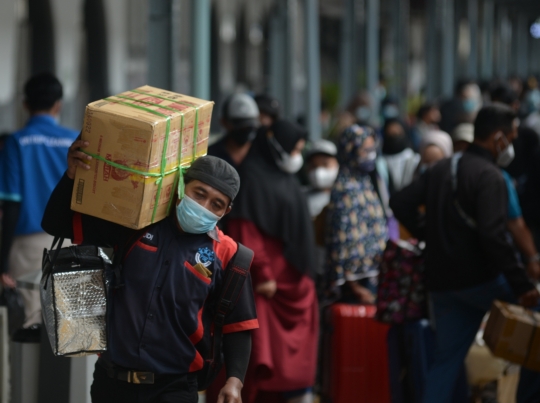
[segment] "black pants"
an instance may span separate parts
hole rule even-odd
[[[91,395],[92,403],[198,403],[197,380],[195,374],[188,374],[180,376],[173,376],[159,377],[154,384],[134,384],[119,380],[109,377],[105,368],[96,363],[94,374],[94,379],[91,389]]]

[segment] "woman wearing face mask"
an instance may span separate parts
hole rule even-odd
[[[335,144],[327,140],[320,140],[313,142],[306,156],[305,164],[307,167],[308,180],[310,185],[307,194],[308,205],[311,217],[315,220],[321,213],[328,204],[330,200],[330,193],[339,171],[339,164],[337,160],[337,149]]]
[[[261,130],[239,172],[242,182],[242,187],[235,201],[234,209],[227,226],[227,232],[253,250],[255,254],[252,271],[257,311],[261,322],[260,331],[253,333],[253,347],[248,378],[245,383],[243,397],[244,403],[258,402],[267,400],[311,403],[317,360],[318,309],[315,285],[311,277],[315,268],[315,246],[312,224],[304,194],[295,175],[303,165],[302,152],[305,143],[306,133],[304,129],[287,121],[279,120],[269,128]]]
[[[420,156],[411,149],[409,145],[409,141],[402,123],[397,119],[390,119],[385,122],[383,129],[383,146],[382,150],[384,162],[388,171],[388,186],[392,194],[400,190],[412,182],[414,174],[420,160]]]
[[[421,159],[416,172],[415,176],[422,174],[426,169],[443,159],[451,157],[453,153],[453,145],[451,137],[445,132],[437,130],[429,130],[421,141],[419,150]]]
[[[373,130],[367,127],[353,125],[342,134],[338,147],[338,158],[340,165],[340,170],[331,195],[331,201],[328,208],[327,259],[326,266],[330,284],[340,288],[334,288],[345,302],[374,303],[377,283],[378,268],[389,236],[388,222],[392,212],[387,208],[388,197],[385,185],[380,179],[375,169],[376,161],[376,144]]]

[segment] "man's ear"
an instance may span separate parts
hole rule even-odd
[[[232,205],[229,205],[226,210],[223,216],[224,216],[228,214],[229,214],[232,209]]]
[[[55,116],[59,116],[62,108],[62,102],[61,100],[57,100],[53,105],[50,111],[51,114]]]

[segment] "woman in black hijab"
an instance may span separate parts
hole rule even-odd
[[[318,312],[316,292],[311,275],[314,268],[315,245],[312,224],[304,194],[295,175],[303,164],[301,152],[305,144],[307,131],[289,121],[279,120],[270,127],[261,128],[249,154],[240,168],[241,187],[227,225],[227,233],[256,252],[251,271],[256,298],[260,329],[253,332],[253,346],[249,374],[244,387],[244,402],[250,403],[264,399],[265,394],[278,394],[290,401],[311,401],[311,390],[314,383],[317,358]]]

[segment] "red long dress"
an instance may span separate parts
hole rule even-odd
[[[252,331],[252,353],[242,395],[244,403],[262,402],[273,396],[272,401],[278,397],[275,392],[282,392],[296,390],[313,386],[315,381],[317,362],[317,347],[319,327],[318,305],[314,281],[298,271],[286,261],[283,255],[283,244],[281,240],[270,237],[260,232],[253,222],[241,219],[233,219],[228,222],[226,234],[253,250],[255,254],[251,269],[254,291],[259,284],[272,280],[277,281],[277,291],[273,298],[269,299],[255,292],[255,299],[259,323],[259,329]],[[214,402],[222,385],[216,385],[207,392],[207,403]]]

